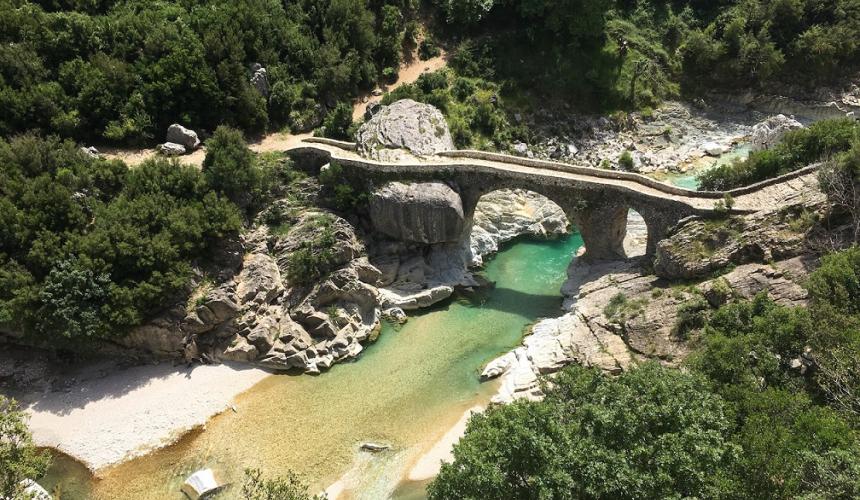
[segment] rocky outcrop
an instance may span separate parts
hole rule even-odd
[[[97,159],[101,158],[100,151],[99,153],[98,149],[92,146],[86,147],[87,146],[82,146],[79,148],[82,153],[88,157],[93,159]]]
[[[201,144],[196,132],[181,125],[177,124],[173,124],[168,127],[166,138],[166,142],[178,144],[184,147],[188,151],[193,151]]]
[[[266,68],[262,67],[262,65],[256,63],[251,66],[252,75],[250,79],[250,83],[263,97],[268,98],[270,93],[270,88]]]
[[[814,226],[818,211],[823,207],[817,204],[808,207],[804,205],[789,207],[774,211],[764,211],[745,217],[731,217],[715,220],[691,220],[681,226],[658,244],[654,265],[655,275],[671,279],[692,279],[706,277],[731,264],[736,265],[753,262],[766,262],[790,258],[802,254],[807,248],[807,236]]]
[[[389,237],[399,240],[429,244],[458,241],[463,233],[464,217],[462,202],[458,193],[449,186],[441,182],[421,183],[411,183],[391,182],[375,190],[371,195],[369,205],[370,219],[375,229]]]
[[[792,117],[788,117],[782,114],[771,117],[755,125],[752,130],[751,140],[751,144],[753,151],[765,150],[771,148],[780,142],[784,135],[791,130],[804,127],[803,125]]]
[[[749,238],[747,252],[740,243],[732,255],[745,255],[755,262],[741,264],[719,277],[703,280],[694,286],[674,287],[673,281],[652,274],[638,259],[590,264],[580,260],[574,260],[568,270],[568,279],[562,287],[564,314],[558,318],[543,320],[534,325],[521,346],[488,364],[481,375],[483,379],[501,377],[502,381],[494,402],[508,402],[518,398],[542,398],[539,376],[554,373],[571,362],[616,374],[636,360],[653,359],[668,365],[678,365],[690,351],[687,341],[690,331],[689,317],[717,307],[732,299],[749,299],[764,291],[777,303],[791,306],[805,304],[808,292],[800,285],[813,269],[814,260],[803,256],[792,257],[803,252],[803,231],[796,221],[810,216],[818,206],[814,201],[807,206],[801,203],[779,211],[763,212],[734,220],[727,231],[739,239]],[[670,240],[680,234],[713,235],[720,232],[703,221],[690,220],[680,226]],[[629,237],[630,251],[642,245],[642,239]],[[718,262],[729,263],[730,259],[717,259],[709,269],[708,276],[718,269]],[[689,238],[672,241],[675,247],[689,246]],[[751,252],[748,248],[759,248],[762,252]],[[764,253],[769,256],[768,264],[763,258]],[[701,279],[703,270],[694,274]],[[754,234],[762,238],[755,242]]]
[[[441,112],[431,105],[421,103],[408,99],[404,99],[383,107],[374,114],[367,122],[362,125],[357,134],[358,152],[368,158],[385,161],[395,161],[404,157],[404,153],[420,156],[427,156],[454,149],[454,145],[446,122]]]
[[[244,236],[245,255],[239,271],[218,284],[202,281],[184,305],[178,305],[157,319],[132,331],[124,341],[126,345],[165,355],[184,355],[185,359],[226,360],[246,362],[280,370],[296,369],[309,373],[318,373],[335,363],[359,355],[363,343],[372,336],[379,325],[381,299],[375,286],[382,274],[364,258],[364,248],[350,224],[333,214],[316,210],[308,210],[299,216],[290,230],[284,235],[270,234],[265,226],[261,226]],[[322,229],[331,233],[333,240],[322,279],[299,287],[289,282],[291,263],[306,242]]]

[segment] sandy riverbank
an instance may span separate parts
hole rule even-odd
[[[103,377],[80,382],[67,390],[34,395],[28,398],[29,426],[37,445],[54,448],[76,459],[97,474],[100,469],[142,455],[171,443],[193,428],[203,425],[213,416],[229,408],[236,397],[270,374],[262,369],[224,364],[197,366],[190,368],[163,363],[158,365],[144,365],[115,371]]]
[[[442,463],[450,463],[454,461],[453,452],[453,446],[465,435],[467,424],[473,414],[484,412],[484,406],[474,406],[465,412],[453,427],[423,455],[419,459],[412,468],[409,473],[407,478],[411,481],[422,481],[433,478],[440,472]]]

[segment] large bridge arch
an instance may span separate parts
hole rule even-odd
[[[478,201],[484,194],[501,189],[523,189],[541,194],[559,205],[578,228],[586,245],[585,260],[613,260],[625,257],[623,242],[626,235],[628,211],[632,209],[642,216],[648,231],[646,255],[650,257],[655,254],[658,242],[666,236],[670,228],[682,219],[692,215],[711,215],[716,193],[678,193],[679,189],[639,176],[616,178],[590,169],[561,165],[545,168],[482,159],[466,158],[451,159],[445,158],[417,159],[409,163],[387,163],[361,158],[349,150],[348,145],[309,144],[292,150],[290,155],[318,167],[329,162],[341,164],[347,181],[365,190],[390,181],[411,182],[443,181],[457,187],[462,199],[464,212],[470,227]]]

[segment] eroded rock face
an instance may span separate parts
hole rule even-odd
[[[394,239],[429,244],[458,241],[463,231],[464,217],[462,202],[458,193],[446,184],[440,182],[422,183],[409,183],[391,182],[374,191],[371,195],[369,206],[371,222],[376,230]]]
[[[427,156],[454,149],[453,141],[445,119],[441,112],[431,105],[421,103],[408,99],[404,99],[381,108],[360,128],[357,134],[358,151],[362,156],[383,161],[395,161],[404,157],[404,152],[419,156]]]
[[[768,212],[761,212],[745,218],[737,217],[715,221],[693,220],[685,224],[667,238],[658,243],[654,266],[655,275],[671,279],[688,279],[703,278],[730,264],[736,265],[753,262],[765,262],[790,258],[802,254],[806,248],[807,233],[811,227],[798,220],[803,214],[797,210],[783,210]]]
[[[788,131],[804,127],[801,123],[794,119],[781,114],[771,117],[755,125],[752,130],[751,141],[752,149],[756,151],[769,149],[776,145]]]
[[[801,255],[803,235],[793,230],[788,221],[797,220],[799,214],[791,210],[815,210],[815,202],[807,206],[800,204],[785,210],[760,213],[737,219],[739,226],[731,231],[735,237],[746,234],[752,246],[766,251],[740,253],[744,245],[735,245],[736,255],[744,255],[748,260],[719,277],[706,279],[693,286],[673,287],[673,281],[653,275],[638,259],[590,264],[576,259],[568,269],[568,279],[562,287],[564,313],[561,317],[539,321],[519,347],[488,364],[482,374],[483,379],[501,377],[502,383],[494,401],[509,402],[518,398],[536,399],[542,397],[539,381],[541,375],[552,373],[571,363],[598,368],[609,373],[619,373],[636,360],[653,359],[667,365],[678,365],[689,353],[688,330],[681,322],[683,309],[694,305],[694,312],[712,310],[733,299],[751,299],[764,291],[777,303],[790,306],[803,305],[807,300],[807,292],[801,285],[814,268],[815,259]],[[702,221],[692,220],[681,226],[677,234],[712,234],[715,230],[703,228]],[[723,258],[711,261],[708,276],[733,261]],[[761,237],[760,241],[751,240],[755,233]]]

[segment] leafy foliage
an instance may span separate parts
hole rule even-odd
[[[191,260],[206,253],[216,241],[238,230],[241,221],[234,205],[211,190],[200,170],[161,159],[151,160],[130,171],[122,162],[94,159],[81,152],[73,143],[27,135],[0,142],[0,217],[3,221],[0,240],[0,320],[6,327],[22,331],[44,341],[63,341],[75,346],[85,340],[119,335],[162,307],[173,293],[180,291],[189,277]]]
[[[272,125],[308,131],[319,125],[324,114],[318,103],[338,102],[372,86],[382,68],[399,66],[404,23],[415,15],[415,3],[398,0],[303,0],[286,3],[274,0],[215,0],[176,2],[105,0],[96,8],[81,2],[0,1],[0,105],[5,110],[0,120],[0,136],[32,130],[91,141],[140,142],[159,138],[168,125],[177,121],[196,129],[212,129],[223,122],[249,133],[259,133]],[[269,101],[250,85],[251,65],[258,62],[267,68],[272,92]]]
[[[691,340],[694,351],[684,372],[647,363],[614,378],[573,365],[545,381],[546,399],[540,402],[519,401],[508,406],[494,407],[470,420],[466,434],[454,450],[455,462],[446,465],[428,490],[431,498],[847,498],[860,494],[860,436],[856,430],[860,413],[860,310],[856,309],[860,299],[860,249],[854,248],[826,257],[808,281],[811,301],[809,308],[781,306],[762,294],[751,300],[734,300],[713,311],[704,302],[688,306],[685,321],[702,330]],[[628,301],[618,296],[607,305],[607,315],[617,316]]]
[[[287,274],[291,283],[298,285],[307,285],[324,276],[330,271],[335,262],[334,246],[337,242],[334,227],[334,222],[330,214],[322,213],[316,217],[302,228],[303,234],[298,248],[290,253],[287,263]]]
[[[435,0],[452,31],[470,36],[452,57],[452,65],[464,75],[511,83],[517,89],[535,89],[538,100],[550,95],[574,102],[585,108],[607,109],[651,106],[663,98],[720,88],[753,87],[790,82],[808,86],[857,70],[860,50],[860,7],[855,0],[776,0],[667,1],[663,2],[617,0],[586,1],[580,0]]]
[[[713,496],[722,481],[718,471],[733,461],[738,448],[724,438],[733,424],[723,399],[709,393],[702,379],[651,364],[646,364],[615,379],[577,366],[569,366],[553,381],[543,402],[518,402],[507,406],[495,407],[471,419],[465,436],[454,449],[455,463],[443,465],[440,475],[429,487],[429,498],[498,498],[649,498]]]
[[[50,462],[50,456],[46,453],[37,451],[25,422],[25,415],[20,409],[16,401],[0,395],[0,497],[11,499],[26,498],[23,490],[22,481],[38,479],[45,473]]]
[[[415,83],[401,86],[385,96],[382,103],[387,104],[406,98],[433,105],[445,115],[455,145],[460,148],[499,148],[507,145],[515,135],[522,135],[522,131],[514,130],[507,118],[500,95],[501,91],[499,86],[491,82],[477,78],[468,78],[460,76],[448,70],[422,74]]]
[[[213,135],[207,142],[206,154],[202,166],[203,174],[209,186],[219,193],[241,206],[247,206],[261,187],[261,173],[256,164],[252,153],[248,148],[240,131],[224,126],[219,126]]]
[[[747,160],[720,166],[706,171],[699,176],[700,190],[726,190],[747,185],[781,175],[803,167],[832,155],[847,151],[856,141],[860,140],[860,125],[853,119],[842,118],[818,121],[807,128],[794,130],[787,133],[779,144],[770,149],[751,153]]]
[[[326,137],[343,140],[347,140],[351,138],[353,125],[352,116],[352,107],[345,102],[341,102],[327,115],[323,122],[323,132]]]
[[[286,478],[265,479],[259,469],[246,469],[242,490],[242,499],[247,500],[324,500],[324,496],[317,495],[313,496],[308,493],[308,488],[298,477],[294,472],[288,470]]]

